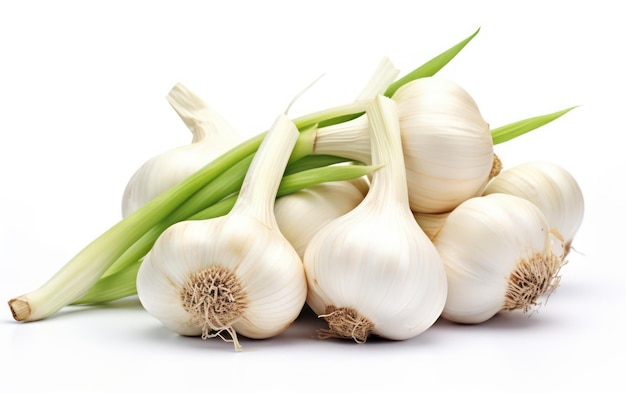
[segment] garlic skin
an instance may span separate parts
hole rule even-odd
[[[561,267],[562,253],[555,253],[553,241],[548,220],[534,204],[523,198],[511,195],[494,193],[486,196],[472,198],[464,202],[451,212],[433,241],[445,265],[448,284],[448,295],[441,317],[454,322],[468,324],[482,323],[502,311],[522,310],[526,312],[538,305],[538,299],[555,289],[559,281],[558,273]]]
[[[328,329],[320,331],[320,337],[335,337],[352,339],[360,343],[365,342],[371,334],[394,340],[406,340],[427,330],[438,318],[445,303],[446,289],[445,271],[437,250],[414,220],[409,206],[404,166],[401,151],[400,133],[396,105],[392,100],[379,96],[368,109],[372,130],[372,162],[376,165],[387,164],[373,174],[370,190],[361,203],[348,213],[328,223],[313,236],[305,252],[304,263],[308,285],[307,303],[315,313],[328,322]]]
[[[537,161],[519,164],[503,171],[490,182],[482,194],[487,195],[494,193],[504,193],[519,196],[532,202],[541,210],[551,224],[561,235],[565,244],[565,256],[569,251],[575,236],[582,223],[585,209],[584,204],[584,197],[581,189],[573,175],[561,166],[550,162]]]
[[[347,213],[356,207],[363,200],[364,195],[353,181],[340,181],[320,184],[316,186],[283,196],[277,199],[274,208],[277,223],[281,232],[303,259],[306,248],[313,235],[329,222]]]
[[[415,212],[426,213],[444,213],[450,211],[464,200],[479,195],[487,183],[494,163],[494,149],[489,125],[483,118],[474,100],[464,89],[454,82],[438,77],[428,77],[415,80],[401,87],[392,97],[398,106],[411,209]],[[367,114],[348,122],[321,128],[317,131],[315,154],[331,154],[355,159],[367,163],[371,161],[368,131],[369,124]]]
[[[211,337],[210,331],[228,330],[229,326],[236,332],[250,338],[262,339],[277,335],[289,327],[303,307],[306,295],[306,285],[300,258],[287,241],[277,234],[277,230],[245,215],[233,214],[227,218],[219,217],[209,226],[199,221],[186,221],[174,225],[163,233],[140,267],[137,278],[137,292],[143,307],[171,330],[181,335]],[[206,324],[185,305],[181,298],[181,293],[189,282],[191,273],[213,271],[217,281],[237,280],[239,291],[224,285],[223,294],[214,289],[217,298],[230,305],[237,300],[238,305],[232,305],[233,313],[224,311],[216,317],[221,323],[214,321],[212,326]],[[211,288],[206,285],[206,292]]]
[[[414,217],[415,219],[422,229],[431,240],[435,237],[443,225],[446,219],[450,212],[446,213],[414,213]]]
[[[223,117],[205,103],[184,85],[177,83],[165,97],[192,133],[192,142],[188,145],[180,146],[164,152],[149,159],[132,175],[124,191],[122,201],[122,214],[124,218],[154,198],[192,174],[231,148],[244,140]]]
[[[254,157],[246,176],[236,203],[227,215],[211,219],[180,222],[171,226],[159,237],[141,265],[137,275],[137,293],[144,308],[171,330],[182,335],[209,337],[219,336],[234,343],[237,350],[241,350],[236,334],[258,339],[272,337],[286,330],[302,310],[306,297],[306,282],[302,262],[296,251],[280,232],[273,212],[276,193],[291,151],[299,134],[294,124],[285,116],[281,116],[267,134]]]

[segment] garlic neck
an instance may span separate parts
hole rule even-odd
[[[207,140],[216,136],[230,140],[234,138],[237,134],[230,124],[218,113],[212,108],[207,105],[194,93],[181,83],[177,83],[170,91],[166,97],[167,100],[183,121],[192,133],[192,143],[197,143]]]
[[[274,205],[277,192],[286,166],[293,148],[298,138],[299,133],[294,123],[289,120],[285,115],[281,115],[276,121],[256,153],[244,179],[238,198],[231,212],[248,215],[256,218],[271,228],[278,228],[274,213]]]
[[[357,118],[344,123],[318,128],[313,150],[315,154],[326,154],[353,159],[367,164],[371,163],[370,141],[368,116],[365,114]]]
[[[371,129],[388,130],[387,132],[371,132],[371,157],[372,165],[382,167],[373,173],[369,195],[366,202],[371,203],[375,202],[387,206],[394,206],[388,202],[397,201],[404,210],[409,211],[408,188],[406,178],[406,172],[400,135],[400,125],[397,115],[397,104],[391,100],[385,99],[380,101],[380,105],[373,105],[369,107],[370,114],[369,118]]]

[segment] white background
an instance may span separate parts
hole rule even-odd
[[[297,93],[323,73],[324,77],[290,109],[293,117],[353,100],[384,55],[405,73],[481,28],[477,37],[440,74],[464,86],[478,103],[485,118],[495,127],[527,117],[581,105],[551,125],[495,148],[506,166],[534,159],[550,160],[566,167],[578,179],[586,197],[586,215],[557,291],[535,315],[506,314],[474,327],[439,322],[417,338],[400,343],[374,340],[363,345],[340,341],[320,341],[310,338],[320,323],[312,316],[304,316],[282,335],[266,341],[242,340],[246,353],[235,353],[231,345],[217,340],[184,339],[166,330],[132,299],[102,308],[82,310],[67,308],[48,320],[26,324],[14,322],[7,306],[0,313],[0,391],[146,391],[150,388],[223,392],[231,389],[348,391],[389,390],[549,391],[568,388],[621,391],[626,345],[623,326],[625,265],[623,253],[624,189],[624,62],[621,51],[626,30],[616,1],[585,1],[463,2],[357,1],[116,1],[100,2],[1,2],[0,12],[0,299],[8,299],[39,287],[71,257],[120,218],[121,193],[129,177],[148,157],[190,141],[190,134],[164,98],[176,81],[184,83],[249,137],[266,129]]]

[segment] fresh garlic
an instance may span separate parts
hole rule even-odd
[[[397,90],[392,98],[397,102],[400,122],[411,209],[416,212],[431,213],[442,213],[450,211],[464,200],[479,195],[488,181],[494,164],[493,143],[488,123],[484,120],[475,102],[469,94],[458,85],[448,80],[436,77],[426,77],[409,82]],[[337,155],[369,163],[371,159],[367,114],[347,122],[317,129],[315,153]]]
[[[137,274],[137,293],[142,304],[148,312],[157,318],[168,328],[182,335],[201,336],[205,338],[229,334],[237,350],[241,349],[237,337],[238,333],[250,338],[267,338],[283,332],[296,318],[303,308],[306,296],[306,283],[302,261],[295,250],[280,232],[273,211],[277,190],[291,151],[299,134],[294,124],[285,116],[281,116],[266,135],[248,170],[238,198],[230,212],[224,216],[212,219],[180,222],[168,228],[158,239],[144,260]]]
[[[374,173],[368,194],[356,208],[327,224],[314,235],[305,251],[304,264],[308,285],[307,303],[315,313],[327,321],[329,329],[320,331],[320,337],[336,337],[353,339],[357,342],[365,342],[370,335],[396,340],[408,339],[422,333],[434,323],[443,309],[446,293],[446,279],[443,264],[434,246],[414,220],[409,205],[396,102],[380,95],[367,109],[371,126],[372,164],[383,166]]]
[[[562,257],[562,249],[557,253],[548,220],[534,204],[523,198],[507,194],[494,193],[486,196],[472,198],[462,203],[449,214],[433,241],[444,263],[447,272],[448,294],[442,317],[458,323],[474,324],[486,321],[501,311],[521,310],[526,313],[538,305],[538,299],[554,290],[558,284]]]
[[[276,220],[281,231],[302,258],[309,242],[313,235],[323,227],[326,223],[347,213],[356,207],[365,198],[362,192],[351,180],[325,183],[286,195],[277,199],[275,205]]]
[[[230,124],[212,108],[208,106],[197,96],[182,84],[178,83],[171,89],[166,98],[193,134],[192,142],[188,145],[180,146],[162,153],[146,161],[131,177],[124,191],[122,203],[122,216],[127,216],[163,192],[184,179],[243,140]]]
[[[527,162],[507,169],[494,178],[483,192],[484,195],[495,193],[505,193],[522,197],[531,201],[542,211],[550,223],[561,235],[565,244],[565,254],[568,254],[573,240],[582,223],[584,212],[584,199],[582,191],[574,176],[564,168],[559,165],[548,162]]]

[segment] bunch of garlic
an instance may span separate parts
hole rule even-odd
[[[325,225],[312,237],[304,254],[304,264],[308,285],[307,303],[315,313],[326,320],[329,329],[320,331],[320,337],[338,337],[363,342],[371,335],[397,340],[409,339],[428,329],[439,317],[445,302],[446,292],[446,280],[444,268],[436,249],[414,220],[409,204],[397,106],[393,100],[379,96],[367,109],[371,132],[371,160],[374,165],[383,165],[373,174],[369,192],[360,204],[349,212]]]
[[[191,144],[173,148],[149,159],[132,175],[123,193],[122,206],[122,216],[127,216],[163,192],[192,174],[231,148],[242,142],[243,139],[224,118],[213,109],[207,105],[196,95],[184,85],[177,83],[165,97],[193,134]]]

